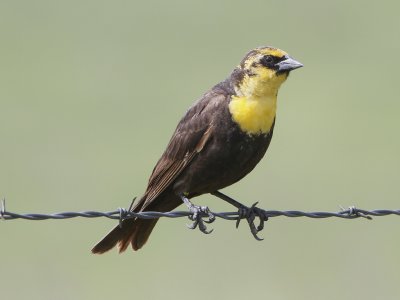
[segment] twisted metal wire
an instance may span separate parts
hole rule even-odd
[[[129,209],[119,208],[117,210],[106,212],[91,211],[73,212],[65,212],[49,214],[27,213],[24,214],[11,212],[6,210],[5,199],[2,200],[0,210],[0,219],[4,220],[23,219],[28,220],[67,219],[79,217],[86,218],[96,218],[103,217],[111,219],[118,219],[121,223],[123,219],[133,218],[154,219],[163,217],[170,218],[191,217],[192,213],[185,211],[157,212],[156,211],[134,212],[129,211]],[[377,216],[400,215],[400,210],[379,209],[377,210],[367,210],[356,208],[355,205],[337,212],[307,212],[294,210],[284,211],[259,209],[262,215],[267,218],[283,216],[293,218],[299,217],[316,218],[316,219],[329,218],[355,219],[360,217],[368,219],[372,219],[372,216]],[[217,217],[227,220],[235,220],[247,218],[239,212],[219,212],[217,213],[211,212]],[[205,213],[202,217],[208,217]]]

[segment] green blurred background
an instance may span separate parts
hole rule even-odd
[[[0,194],[6,196],[9,211],[42,213],[88,210],[106,211],[128,206],[131,198],[143,193],[149,175],[181,116],[194,100],[214,84],[225,78],[248,50],[261,45],[271,45],[284,49],[306,66],[294,72],[280,91],[278,116],[274,138],[267,156],[251,175],[224,191],[247,204],[259,201],[262,208],[337,211],[339,205],[366,208],[399,208],[400,99],[398,70],[400,66],[399,5],[396,1],[204,1],[4,1],[0,1],[0,169]],[[396,217],[354,220],[283,218],[272,219],[261,234],[266,240],[256,243],[244,222],[237,231],[233,223],[219,219],[209,227],[216,229],[208,236],[186,229],[187,219],[162,219],[142,252],[119,255],[114,251],[102,256],[91,255],[90,249],[116,222],[105,219],[80,219],[38,222],[18,220],[0,223],[1,282],[1,299],[201,299],[205,298],[332,299],[397,299],[400,280],[399,233],[400,220]],[[203,196],[195,202],[209,205],[213,211],[232,211],[231,207],[209,196]]]

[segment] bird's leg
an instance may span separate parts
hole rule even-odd
[[[211,223],[215,221],[215,217],[212,213],[207,206],[197,206],[192,203],[184,194],[181,194],[180,197],[185,204],[188,208],[191,214],[188,218],[194,222],[190,225],[187,226],[191,229],[195,229],[198,225],[200,230],[200,231],[206,234],[210,234],[213,230],[207,231],[207,228],[204,222],[209,223]],[[201,219],[205,216],[208,216],[208,221]]]
[[[242,218],[246,218],[250,228],[251,232],[256,240],[264,240],[256,235],[264,228],[264,222],[268,220],[268,218],[265,214],[265,210],[255,207],[259,202],[254,203],[250,208],[242,204],[228,196],[218,191],[210,193],[213,195],[225,201],[238,208],[238,216],[236,224],[237,228]],[[254,221],[257,216],[260,221],[259,225],[256,227]]]

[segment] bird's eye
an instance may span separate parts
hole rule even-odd
[[[262,57],[261,61],[262,65],[267,66],[265,67],[270,67],[274,64],[275,60],[273,56],[269,55],[266,55]]]

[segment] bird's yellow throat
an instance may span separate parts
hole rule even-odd
[[[236,89],[236,96],[232,96],[229,106],[229,110],[233,119],[243,131],[250,135],[265,134],[269,132],[273,124],[275,117],[277,105],[277,95],[280,85],[286,80],[287,76],[284,74],[277,76],[274,71],[270,70],[260,69],[259,75],[251,76],[246,75]]]

